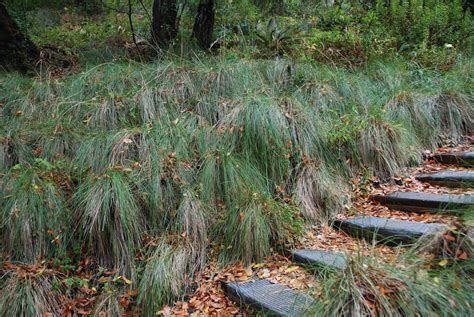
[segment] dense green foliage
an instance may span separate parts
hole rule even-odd
[[[429,66],[448,67],[454,62],[457,53],[474,50],[474,19],[462,0],[441,1],[437,0],[385,1],[381,0],[348,2],[340,1],[333,5],[326,5],[326,1],[295,0],[289,1],[277,1],[280,6],[270,5],[274,2],[240,0],[236,1],[218,1],[214,34],[219,52],[228,58],[245,58],[285,56],[293,60],[310,61],[321,61],[355,68],[373,58],[401,55]],[[128,17],[128,1],[118,0],[99,1],[89,0],[78,6],[72,1],[49,2],[33,1],[8,2],[11,10],[26,32],[39,44],[53,44],[72,52],[78,53],[84,60],[109,60],[113,56],[121,59],[124,43],[133,44]],[[198,47],[189,38],[198,1],[178,1],[178,7],[183,8],[179,23],[180,27],[178,36],[172,45],[174,52],[182,57]],[[132,19],[137,38],[146,42],[150,38],[151,0],[132,1]]]
[[[474,131],[472,35],[474,19],[459,1],[357,1],[328,6],[325,1],[219,1],[214,32],[216,46],[207,53],[188,41],[197,1],[190,1],[182,12],[179,35],[166,52],[141,52],[131,44],[126,1],[85,1],[83,6],[73,1],[31,1],[6,1],[23,30],[39,45],[51,44],[78,58],[78,64],[59,75],[44,69],[34,77],[5,72],[0,78],[0,217],[1,253],[9,260],[31,264],[51,258],[61,269],[79,259],[90,258],[98,272],[92,279],[104,278],[103,271],[112,270],[126,285],[100,287],[94,311],[110,310],[114,314],[121,314],[118,287],[138,289],[137,304],[143,316],[151,316],[195,287],[194,279],[205,268],[210,253],[220,264],[258,262],[276,250],[290,248],[306,224],[318,225],[330,222],[350,204],[351,177],[357,172],[387,180],[401,174],[404,167],[420,163],[422,150],[434,148],[446,141],[455,142]],[[429,276],[421,276],[423,283],[412,277],[416,267],[376,267],[376,279],[388,276],[387,283],[400,283],[412,290],[395,298],[385,297],[366,274],[363,260],[355,260],[345,274],[323,276],[325,307],[315,307],[322,316],[332,312],[370,315],[370,307],[360,306],[362,291],[375,291],[383,310],[408,315],[428,315],[442,312],[445,304],[450,302],[449,291]],[[0,278],[0,312],[4,315],[42,315],[46,308],[58,315],[65,291],[48,271],[20,277],[11,269]],[[133,21],[140,44],[148,41],[150,21],[140,2],[133,1]],[[467,301],[468,287],[451,296]],[[469,311],[469,303],[462,302],[458,312]],[[451,271],[436,276],[457,279]],[[365,280],[362,288],[353,278]],[[143,1],[146,8],[152,1]]]
[[[101,265],[109,268],[118,267],[121,272],[133,280],[137,279],[134,256],[140,249],[141,235],[147,233],[156,237],[185,234],[171,245],[163,245],[167,252],[156,251],[145,268],[144,277],[159,269],[165,271],[172,267],[175,275],[154,281],[152,276],[142,282],[144,295],[150,286],[158,292],[145,295],[140,300],[147,308],[152,294],[158,307],[187,287],[184,283],[188,276],[203,267],[191,263],[204,263],[209,239],[219,246],[222,261],[256,261],[269,254],[271,248],[285,245],[300,231],[302,219],[298,211],[302,206],[302,215],[310,222],[326,222],[339,212],[347,201],[348,176],[354,171],[367,168],[377,176],[390,177],[400,172],[401,168],[420,159],[419,149],[436,146],[444,137],[455,138],[472,130],[472,99],[468,79],[473,72],[470,60],[461,59],[450,72],[440,73],[404,63],[376,64],[355,73],[321,66],[294,64],[286,60],[243,62],[180,63],[169,61],[149,65],[127,64],[105,64],[62,80],[33,80],[14,75],[2,83],[2,137],[0,161],[2,165],[2,233],[6,242],[4,251],[14,250],[13,257],[22,260],[33,260],[36,255],[51,256],[63,254],[65,248],[72,251],[77,243]]]

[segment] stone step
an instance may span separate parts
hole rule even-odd
[[[470,187],[474,186],[474,171],[444,171],[440,172],[423,174],[416,175],[416,179],[420,181],[427,182],[434,185],[446,186],[451,187]]]
[[[294,261],[306,264],[316,265],[324,267],[329,267],[341,270],[345,269],[347,265],[347,260],[346,256],[342,253],[336,252],[330,252],[319,250],[300,249],[292,250],[292,257]]]
[[[396,192],[391,194],[383,196],[384,195],[373,195],[372,199],[381,203],[389,207],[390,208],[405,211],[424,212],[432,210],[456,210],[474,207],[474,195],[464,195],[442,194],[411,192]]]
[[[441,153],[434,154],[430,157],[439,163],[448,164],[455,164],[463,166],[474,166],[474,152],[455,152],[451,153]]]
[[[246,282],[233,282],[225,284],[225,291],[228,297],[243,306],[251,306],[255,308],[265,310],[270,316],[299,316],[308,314],[315,302],[313,298],[301,292],[292,289],[285,285],[273,283],[267,280],[254,280]]]
[[[334,226],[355,237],[364,238],[371,240],[375,239],[376,241],[385,243],[391,245],[405,244],[414,242],[419,238],[425,235],[432,234],[446,230],[448,226],[441,224],[430,224],[412,221],[375,217],[358,217],[350,219],[335,221]]]

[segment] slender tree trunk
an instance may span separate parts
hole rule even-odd
[[[197,12],[194,24],[192,33],[192,37],[196,38],[199,46],[205,49],[211,48],[212,40],[212,35],[214,27],[215,17],[215,0],[201,0],[198,6]]]
[[[159,46],[163,47],[168,45],[177,35],[177,27],[176,23],[177,15],[177,5],[176,0],[154,0],[153,7],[153,15],[152,22],[151,35],[152,43]]]
[[[462,3],[462,5],[464,12],[470,11],[470,13],[474,15],[474,2],[471,0],[464,0]]]
[[[3,0],[0,0],[0,65],[8,69],[18,70],[22,72],[26,72],[33,69],[36,61],[39,57],[39,53],[38,49],[33,42],[28,39],[19,29],[17,24],[11,17],[6,9]]]

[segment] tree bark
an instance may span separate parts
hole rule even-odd
[[[154,0],[153,7],[153,15],[152,22],[151,35],[152,43],[158,46],[163,47],[168,45],[177,35],[177,26],[176,22],[177,16],[177,5],[176,0]]]
[[[214,27],[215,17],[215,0],[201,0],[198,6],[195,20],[192,33],[192,37],[196,38],[198,45],[203,48],[206,49],[210,48],[212,41],[212,35]]]
[[[33,69],[37,60],[39,57],[39,50],[32,41],[21,32],[18,26],[7,11],[3,0],[0,0],[0,65],[8,69],[14,70],[18,70],[22,72],[26,72]]]
[[[462,5],[464,12],[470,11],[471,14],[474,14],[474,5],[473,1],[468,0],[464,0],[462,3]]]

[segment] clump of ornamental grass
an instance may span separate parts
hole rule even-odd
[[[263,191],[267,185],[265,179],[256,166],[244,158],[238,156],[232,152],[226,146],[204,154],[199,175],[202,199],[209,204],[216,205],[222,202],[230,206],[237,204],[239,200],[241,193],[250,187],[255,191]]]
[[[11,139],[7,136],[5,136],[0,138],[0,170],[5,170],[9,168],[14,165],[14,163],[13,165],[15,159],[13,153],[13,147],[12,149]]]
[[[15,260],[32,262],[38,257],[48,257],[56,255],[62,250],[66,242],[69,231],[67,227],[69,225],[67,212],[64,208],[63,195],[55,183],[50,172],[39,166],[41,161],[33,167],[17,166],[4,176],[1,181],[0,208],[0,221],[3,243],[2,249]]]
[[[194,181],[196,170],[193,166],[193,155],[192,137],[185,128],[179,123],[170,125],[166,124],[157,124],[149,129],[145,129],[139,136],[137,149],[138,153],[137,168],[137,175],[140,180],[140,192],[144,203],[147,215],[147,221],[151,230],[155,233],[167,226],[173,214],[179,207],[183,194],[183,189]]]
[[[142,316],[155,316],[163,305],[169,304],[185,295],[192,284],[195,271],[195,262],[193,247],[184,241],[180,241],[176,236],[173,244],[169,243],[164,240],[158,243],[152,252],[151,256],[147,258],[143,273],[138,288],[138,304],[141,309]]]
[[[265,79],[267,84],[272,88],[272,92],[276,95],[283,95],[288,92],[289,89],[291,89],[297,71],[294,63],[288,60],[282,59],[276,59],[272,64],[265,63],[260,66],[262,68],[261,71]]]
[[[139,95],[139,100],[138,105],[140,112],[141,121],[144,123],[150,123],[154,121],[159,118],[159,116],[163,114],[159,111],[164,108],[163,103],[160,99],[156,92],[150,89],[145,88],[143,92]]]
[[[95,172],[99,172],[111,166],[127,166],[135,161],[133,159],[138,158],[137,140],[140,129],[123,129],[119,131],[110,131],[107,133],[101,133],[91,136],[84,140],[78,149],[75,162],[77,166],[91,169]]]
[[[466,260],[474,257],[474,236],[472,227],[459,224],[456,226],[452,226],[447,230],[430,237],[423,237],[412,247],[419,252],[427,252],[433,255],[437,259],[444,259],[456,261],[459,260]]]
[[[385,106],[388,113],[388,117],[395,122],[403,122],[405,127],[416,136],[418,141],[429,148],[435,148],[438,144],[440,131],[439,130],[439,126],[436,122],[435,114],[429,102],[427,102],[426,97],[420,94],[413,94],[402,90],[398,95],[391,99]]]
[[[282,202],[275,200],[274,196],[267,191],[268,186],[266,179],[255,165],[245,159],[230,152],[221,149],[207,154],[200,172],[201,194],[203,201],[213,204],[219,212],[213,223],[212,235],[214,239],[222,243],[224,247],[223,259],[225,262],[241,260],[248,262],[261,259],[270,253],[271,248],[286,243],[299,227],[299,223],[295,208]]]
[[[335,217],[339,213],[349,201],[350,196],[348,187],[341,176],[338,175],[335,171],[331,170],[323,163],[319,164],[313,162],[309,162],[303,166],[299,175],[296,180],[295,193],[296,199],[300,204],[303,217],[310,222],[322,224],[326,223]]]
[[[471,297],[472,285],[465,284],[467,276],[457,275],[455,270],[444,269],[440,270],[434,270],[424,267],[420,260],[409,259],[405,256],[401,256],[394,260],[384,264],[374,256],[369,257],[358,255],[349,260],[347,267],[341,271],[325,270],[320,277],[320,295],[314,307],[313,315],[322,316],[432,316],[438,315],[449,316],[468,316],[472,310],[472,302]]]
[[[120,112],[120,108],[121,104],[120,100],[112,97],[109,97],[97,104],[95,104],[96,108],[92,114],[86,119],[87,124],[93,129],[100,129],[109,130],[117,128],[119,122]]]
[[[270,255],[272,248],[282,247],[286,244],[290,243],[294,234],[297,234],[301,228],[301,224],[297,217],[295,208],[291,206],[275,200],[267,194],[256,192],[247,192],[248,197],[243,197],[240,204],[226,207],[224,223],[218,223],[217,226],[221,226],[220,234],[224,248],[222,256],[223,260],[227,262],[240,261],[247,263],[257,262],[261,260],[266,256]]]
[[[49,272],[43,268],[20,266],[16,267],[4,268],[0,271],[2,275],[0,279],[0,315],[5,316],[30,316],[34,317],[55,316],[60,316],[63,312],[63,304],[68,298],[61,290],[59,278]]]
[[[116,291],[111,290],[102,293],[98,295],[94,302],[94,306],[90,316],[96,317],[111,316],[121,316],[124,314],[124,310],[120,302],[120,294]]]
[[[184,192],[180,205],[177,211],[175,226],[175,230],[182,236],[186,238],[191,248],[190,256],[193,260],[192,271],[199,271],[205,267],[207,248],[209,243],[208,236],[209,215],[204,206],[193,191],[188,190]]]
[[[417,159],[415,147],[416,143],[409,135],[404,127],[395,123],[388,122],[380,118],[372,118],[367,121],[365,128],[359,132],[359,138],[357,142],[358,153],[362,164],[368,167],[378,176],[382,178],[392,177],[401,171],[402,167],[406,166],[413,162]]]
[[[223,118],[218,129],[223,131],[222,133],[226,143],[232,146],[233,151],[240,154],[259,168],[268,179],[278,185],[284,182],[284,177],[288,170],[289,166],[288,154],[290,150],[288,146],[291,142],[288,125],[288,121],[280,108],[275,103],[277,101],[262,97],[252,100],[248,100],[245,105],[235,107]]]
[[[428,252],[434,255],[435,259],[443,259],[457,261],[462,260],[474,259],[474,207],[449,211],[458,217],[459,222],[453,224],[446,230],[440,232],[433,236],[428,236],[420,238],[414,246],[413,249],[417,252]]]
[[[134,259],[135,253],[140,245],[140,236],[144,231],[144,221],[142,212],[134,196],[132,183],[123,171],[108,170],[104,173],[99,175],[91,174],[79,185],[74,197],[74,207],[76,211],[78,231],[86,246],[90,247],[91,253],[97,259],[99,264],[110,269],[116,268],[123,274],[135,279],[135,268]]]
[[[6,170],[15,165],[16,164],[20,164],[29,166],[33,163],[34,159],[32,148],[30,144],[29,144],[16,133],[18,131],[12,131],[7,133],[7,134],[0,138],[0,170]]]
[[[427,101],[429,106],[434,108],[434,112],[435,122],[438,123],[441,133],[456,140],[458,140],[463,135],[472,133],[474,129],[474,111],[472,105],[474,100],[472,96],[461,93],[443,92],[434,96]]]
[[[139,293],[138,302],[144,316],[154,316],[159,309],[165,304],[169,304],[178,298],[187,294],[195,278],[204,268],[206,261],[208,242],[208,221],[205,208],[193,191],[185,190],[180,205],[166,229],[168,233],[161,236],[158,243],[153,242],[149,244],[152,249],[147,259],[139,286]]]
[[[73,156],[77,149],[80,129],[74,127],[68,123],[55,122],[53,121],[46,127],[46,131],[42,131],[35,142],[35,147],[42,158],[49,160],[61,159]],[[33,126],[33,130],[39,127]]]

